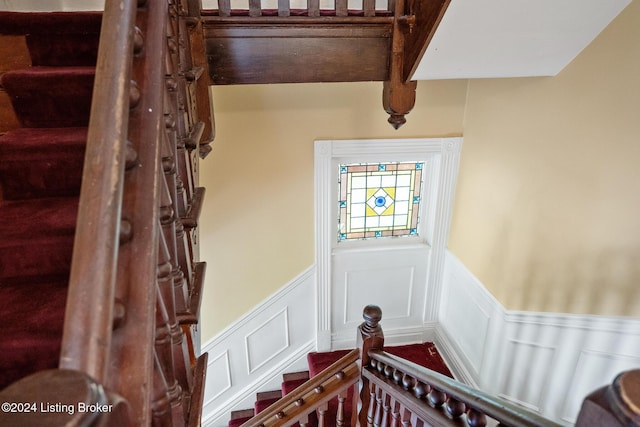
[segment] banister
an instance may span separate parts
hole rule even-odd
[[[73,369],[85,372],[97,381],[102,382],[106,380],[109,349],[111,343],[119,235],[122,205],[125,143],[127,136],[130,96],[131,67],[134,48],[134,26],[137,4],[136,0],[123,0],[118,2],[105,1],[88,133],[82,184],[70,278],[61,354],[59,368],[64,369]],[[120,25],[106,25],[116,21]]]
[[[243,424],[241,427],[265,427],[272,426],[285,427],[293,424],[311,412],[317,409],[339,394],[345,392],[350,387],[356,385],[359,379],[360,369],[358,362],[360,353],[358,349],[354,349],[324,370],[318,375],[312,378],[278,401]]]
[[[437,372],[432,371],[406,360],[380,350],[372,350],[367,353],[372,361],[370,369],[374,370],[402,388],[414,393],[419,399],[424,397],[427,387],[446,395],[445,399],[454,399],[477,411],[506,425],[513,427],[555,427],[560,425],[522,407],[510,403],[484,392],[470,387]],[[419,390],[417,385],[422,385],[423,389]],[[423,405],[428,405],[425,400]]]
[[[378,306],[370,305],[363,309],[364,322],[358,327],[357,348],[287,395],[244,423],[241,427],[289,426],[297,422],[307,427],[311,411],[317,411],[320,426],[324,425],[329,400],[337,398],[336,426],[346,426],[344,405],[349,387],[353,386],[353,403],[350,423],[351,427],[366,427],[430,426],[437,427],[461,426],[478,427],[492,426],[519,427],[560,427],[561,425],[525,408],[463,384],[451,378],[384,351],[384,337],[381,325],[382,311]],[[615,427],[640,426],[640,369],[621,373],[611,385],[598,390],[586,398],[576,426],[605,425]]]

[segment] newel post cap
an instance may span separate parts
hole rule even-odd
[[[378,325],[382,317],[382,311],[379,306],[373,305],[367,305],[363,311],[363,316],[364,322],[367,327],[371,329],[375,329]]]
[[[363,309],[363,314],[364,322],[359,326],[360,334],[363,338],[376,336],[381,337],[383,336],[382,328],[379,323],[382,318],[382,311],[379,306],[373,305],[368,305]]]

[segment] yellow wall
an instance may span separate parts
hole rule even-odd
[[[640,2],[635,0],[601,35],[556,77],[546,78],[480,80],[470,81],[464,128],[464,143],[455,209],[449,247],[508,309],[640,316]]]
[[[419,84],[416,108],[407,117],[408,123],[398,131],[393,130],[381,105],[382,83],[316,84],[214,87],[213,92],[217,133],[213,152],[201,165],[201,184],[207,187],[200,232],[202,258],[208,262],[202,313],[203,343],[212,337],[314,263],[314,162],[313,149],[314,139],[386,138],[461,135],[467,81],[423,82]]]
[[[464,133],[462,160],[449,247],[508,309],[640,316],[640,179],[640,3],[636,0],[582,53],[556,77],[542,78],[419,82],[417,104],[404,127],[395,132],[388,124],[381,106],[381,83],[366,83],[213,87],[217,132],[213,154],[201,164],[201,181],[208,189],[201,228],[202,254],[209,264],[203,304],[203,343],[314,263],[313,184],[313,141],[319,139],[385,138],[455,136]]]

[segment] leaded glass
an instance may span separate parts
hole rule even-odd
[[[422,175],[424,163],[418,162],[396,162],[392,163],[341,164],[339,168],[339,201],[338,236],[339,240],[362,239],[417,235],[420,205],[422,196]]]

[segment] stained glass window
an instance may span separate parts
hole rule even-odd
[[[395,162],[391,163],[341,164],[339,168],[339,201],[338,236],[339,240],[362,239],[417,235],[420,205],[422,198],[422,175],[424,163],[416,162]]]

